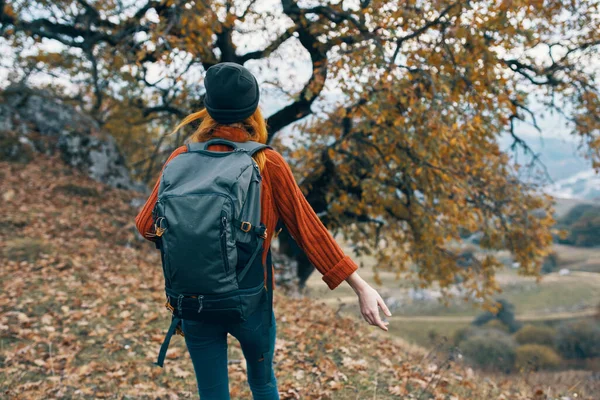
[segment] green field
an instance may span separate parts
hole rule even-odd
[[[558,245],[554,248],[559,257],[559,268],[569,268],[570,274],[562,275],[557,272],[543,276],[539,282],[534,278],[520,276],[515,270],[508,268],[498,274],[497,278],[502,290],[496,297],[505,299],[514,305],[518,320],[529,323],[542,324],[557,324],[566,319],[583,318],[593,314],[600,303],[600,273],[596,273],[590,266],[600,264],[600,249],[584,249]],[[409,295],[411,284],[409,280],[396,279],[393,272],[379,272],[383,285],[379,286],[374,282],[372,269],[374,259],[365,257],[358,260],[365,267],[358,269],[361,276],[380,292],[392,310],[393,315],[390,319],[390,332],[412,343],[428,348],[445,338],[451,338],[456,330],[469,325],[474,317],[483,311],[478,304],[458,298],[449,299],[448,307],[438,300],[412,300]],[[343,314],[360,317],[357,299],[352,289],[345,282],[333,291],[329,290],[321,280],[321,276],[316,273],[311,276],[307,284],[309,296],[323,301]]]
[[[559,264],[564,268],[577,271],[584,271],[596,273],[600,273],[600,249],[596,248],[580,248],[556,244],[554,248],[559,258]]]

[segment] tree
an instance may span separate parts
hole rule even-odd
[[[74,85],[68,100],[78,102],[123,142],[136,173],[150,182],[167,153],[184,139],[164,137],[175,120],[202,106],[202,76],[206,68],[222,60],[245,64],[259,74],[267,91],[290,94],[285,103],[269,116],[270,139],[292,158],[307,198],[331,230],[342,232],[358,252],[377,254],[381,266],[405,270],[412,267],[423,283],[437,281],[446,288],[459,276],[471,294],[487,298],[497,288],[493,271],[501,266],[492,254],[471,268],[460,268],[448,244],[466,232],[481,231],[483,249],[510,249],[524,274],[537,274],[551,243],[552,209],[548,198],[539,194],[539,176],[544,167],[516,131],[517,123],[528,123],[541,132],[533,102],[564,116],[596,168],[600,168],[600,119],[596,64],[600,37],[598,1],[414,1],[370,0],[305,2],[294,0],[225,0],[217,1],[147,0],[139,2],[106,0],[1,1],[0,23],[5,38],[20,55],[14,80],[40,73],[69,76]],[[497,141],[504,133],[513,136],[512,150],[524,149],[531,159],[519,169],[511,164],[509,154],[501,151]],[[278,68],[296,61],[310,65],[310,77],[299,87]],[[283,128],[299,121],[296,146],[287,150],[278,139]],[[52,41],[62,43],[59,52],[38,45]],[[335,92],[337,101],[325,101]],[[148,156],[150,143],[157,149]]]
[[[566,231],[566,238],[558,237],[558,242],[571,245],[585,247],[592,247],[600,245],[600,207],[592,204],[581,204],[575,206],[562,218],[558,222],[557,226]]]
[[[493,320],[498,320],[512,332],[515,332],[519,330],[521,325],[515,318],[515,308],[513,304],[503,299],[499,299],[496,303],[493,311],[486,311],[480,314],[473,320],[472,324],[476,326],[482,326]]]

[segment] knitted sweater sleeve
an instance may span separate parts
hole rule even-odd
[[[153,232],[153,228],[152,211],[157,200],[160,181],[160,174],[149,197],[139,212],[135,219],[136,228],[144,238],[151,241],[155,240],[153,236],[149,236],[148,234]],[[178,155],[187,151],[187,146],[180,146],[172,152],[163,166],[162,169],[174,158]]]
[[[309,260],[322,275],[323,280],[331,290],[335,289],[338,285],[358,269],[357,265],[344,253],[331,234],[320,220],[306,199],[296,182],[289,165],[280,154],[272,150],[267,150],[268,160],[267,170],[271,181],[274,202],[278,214],[295,240],[306,254]]]

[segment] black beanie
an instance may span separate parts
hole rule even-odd
[[[230,62],[222,62],[208,68],[205,79],[205,83],[206,93],[204,103],[208,113],[216,122],[223,124],[230,124],[243,121],[254,113],[258,106],[259,100],[259,89],[258,84],[254,76],[245,68],[238,64]]]

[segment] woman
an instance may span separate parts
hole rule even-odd
[[[391,315],[380,295],[358,275],[356,263],[346,256],[311,208],[294,179],[290,167],[278,152],[265,148],[254,155],[262,176],[261,195],[261,221],[267,228],[267,238],[264,243],[263,264],[266,264],[267,252],[277,223],[280,218],[321,275],[325,283],[333,290],[343,281],[348,282],[358,296],[362,315],[369,323],[387,331],[387,324],[380,319],[378,306],[387,316]],[[182,330],[195,369],[199,393],[202,399],[209,400],[229,399],[227,360],[227,332],[238,338],[246,360],[248,380],[254,399],[278,399],[277,383],[272,365],[276,331],[274,323],[269,333],[270,352],[266,358],[256,353],[262,319],[259,312],[245,321],[234,326],[183,321]],[[233,63],[220,63],[208,69],[205,80],[205,109],[190,115],[181,122],[174,132],[193,121],[201,120],[200,124],[189,140],[193,142],[204,142],[213,138],[221,138],[236,142],[251,140],[262,143],[268,141],[265,121],[258,106],[259,90],[255,77],[245,68]],[[152,210],[157,200],[160,179],[155,185],[152,193],[136,218],[137,229],[147,240],[154,240]],[[165,164],[188,149],[182,145],[172,153]],[[231,151],[227,145],[219,144],[207,148],[214,151]]]

